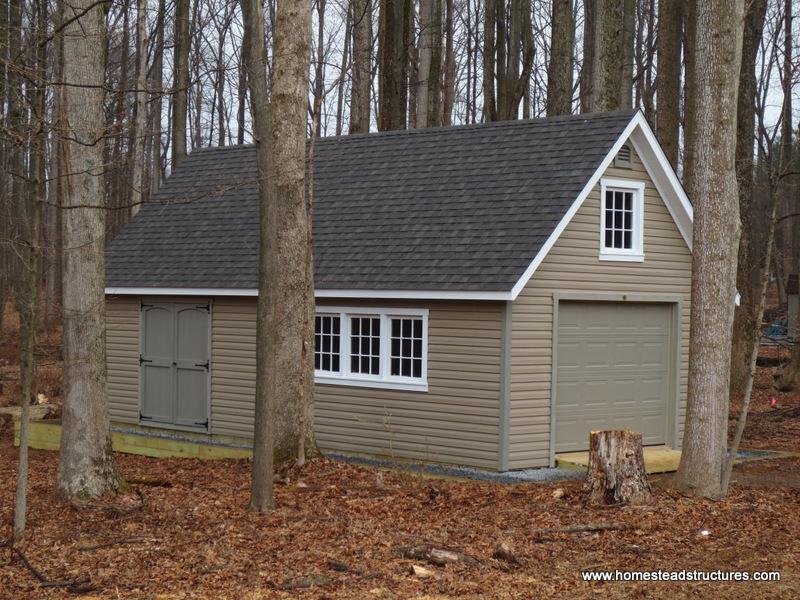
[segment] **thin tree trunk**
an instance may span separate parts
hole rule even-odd
[[[26,243],[23,250],[24,264],[20,298],[21,385],[22,391],[21,402],[19,458],[14,517],[14,537],[22,537],[26,527],[28,475],[28,445],[30,414],[30,401],[35,392],[34,388],[36,367],[34,350],[38,308],[38,293],[42,262],[42,254],[39,247],[45,188],[45,167],[46,135],[43,121],[46,108],[45,98],[46,60],[45,48],[41,41],[46,34],[47,20],[47,4],[45,0],[36,0],[36,34],[33,38],[36,43],[36,63],[34,71],[35,80],[26,82],[33,86],[31,119],[30,124],[33,133],[31,142],[30,173],[27,198],[28,206],[23,208],[25,221]]]
[[[696,99],[697,95],[695,90],[697,20],[697,4],[695,0],[681,0],[683,4],[684,32],[683,41],[684,75],[683,116],[684,140],[695,140]],[[693,144],[685,142],[683,148],[683,165],[682,180],[684,187],[687,187],[688,181],[692,178],[695,167],[695,149]]]
[[[746,386],[752,350],[752,340],[761,321],[756,312],[758,282],[756,261],[757,249],[752,246],[753,233],[754,139],[756,100],[756,60],[762,37],[767,4],[767,0],[754,0],[748,7],[744,27],[742,55],[737,106],[736,170],[739,193],[739,212],[741,224],[741,235],[738,254],[737,285],[741,300],[735,310],[731,359],[731,389],[741,392]]]
[[[372,61],[372,0],[351,0],[353,48],[352,53],[353,58],[349,128],[349,133],[365,133],[369,131],[370,125],[370,100]]]
[[[695,88],[697,134],[686,142],[695,149],[696,166],[687,187],[694,204],[692,299],[687,410],[681,460],[676,479],[678,488],[699,496],[720,497],[727,443],[731,334],[733,320],[737,254],[740,229],[737,206],[738,202],[735,166],[736,116],[738,82],[741,58],[744,1],[708,0],[697,5],[697,25],[695,79],[700,84]]]
[[[57,476],[57,493],[64,498],[95,497],[120,486],[111,449],[111,435],[106,391],[104,257],[105,213],[103,204],[102,149],[103,123],[96,118],[103,110],[104,55],[103,46],[105,30],[102,6],[90,0],[76,0],[65,6],[65,20],[71,20],[64,30],[64,80],[71,83],[62,90],[65,107],[65,183],[63,227],[64,251],[64,394],[61,443]]]
[[[758,294],[755,310],[756,327],[751,331],[750,348],[748,356],[747,372],[742,403],[735,433],[726,458],[721,485],[721,495],[725,496],[728,492],[733,468],[746,424],[753,388],[757,364],[758,350],[761,338],[760,322],[762,322],[770,280],[770,267],[774,245],[774,236],[776,224],[776,211],[777,203],[774,198],[774,183],[770,181],[770,195],[771,211],[768,228],[766,247],[759,279]]]
[[[147,0],[137,0],[137,18],[136,22],[137,40],[137,58],[136,83],[131,167],[132,171],[130,198],[130,208],[131,216],[135,216],[140,209],[145,193],[144,171],[146,140],[145,130],[146,126],[147,71],[147,52],[148,40],[146,22]]]
[[[316,137],[320,137],[320,132],[322,116],[321,114],[325,93],[325,62],[324,49],[326,0],[316,0],[317,14],[317,44],[314,71],[313,100],[312,118],[313,124],[312,135]]]
[[[272,250],[269,236],[272,232],[268,214],[275,198],[274,175],[271,141],[271,110],[266,73],[266,54],[264,44],[264,14],[261,0],[241,0],[244,25],[244,42],[247,47],[246,56],[248,60],[246,64],[250,98],[250,104],[257,155],[260,204],[260,241],[259,293],[257,308],[257,370],[254,429],[253,464],[249,510],[262,513],[273,509],[275,505],[273,495],[274,401],[270,394],[271,380],[277,375],[267,362],[269,357],[273,307],[270,296],[274,285],[273,273],[269,269],[270,261],[275,259],[268,254]]]
[[[680,1],[661,1],[658,5],[658,28],[657,51],[658,68],[657,77],[657,93],[658,109],[656,113],[656,135],[673,168],[677,169],[679,156],[680,99],[681,93],[681,61],[682,14]]]
[[[572,89],[574,34],[574,16],[572,0],[553,0],[552,9],[550,60],[548,65],[547,80],[547,116],[566,115],[571,114],[572,104]]]
[[[444,26],[445,46],[444,68],[442,90],[442,104],[441,125],[448,126],[452,124],[452,113],[455,100],[456,72],[454,45],[454,0],[445,0],[445,9],[446,13]]]
[[[583,28],[582,53],[582,65],[580,73],[580,113],[591,112],[594,81],[594,63],[596,51],[595,46],[597,0],[583,0],[584,23]]]
[[[410,0],[381,0],[380,10],[378,55],[379,61],[379,102],[378,129],[382,131],[405,129],[407,124],[408,80],[408,58],[410,33],[409,28]]]
[[[172,167],[173,171],[183,160],[187,154],[186,132],[188,111],[189,66],[190,36],[190,22],[189,18],[190,6],[190,0],[175,0],[175,19],[173,63],[174,67],[173,82],[172,135]]]
[[[152,155],[151,194],[155,193],[160,187],[164,171],[162,151],[162,114],[164,86],[163,77],[164,49],[165,42],[164,35],[166,0],[158,0],[158,11],[156,23],[156,40],[153,70],[153,83],[152,88],[155,96],[152,100],[152,105],[150,110],[151,128],[151,149]]]

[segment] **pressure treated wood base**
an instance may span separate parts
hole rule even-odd
[[[114,451],[156,457],[196,458],[205,459],[233,459],[250,458],[252,454],[248,439],[223,436],[209,436],[194,438],[169,432],[164,432],[127,425],[121,426],[112,425],[112,444]],[[59,421],[31,421],[29,441],[31,448],[45,450],[58,451],[61,437],[61,426]],[[19,444],[19,422],[15,420],[15,445]]]

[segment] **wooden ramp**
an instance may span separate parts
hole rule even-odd
[[[651,474],[673,472],[677,470],[681,454],[680,450],[665,446],[648,446],[643,448],[646,473]],[[588,465],[589,455],[588,451],[578,452],[556,454],[556,466],[560,468],[582,470],[586,469]]]

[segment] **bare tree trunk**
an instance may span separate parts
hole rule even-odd
[[[695,170],[687,182],[688,193],[694,202],[692,301],[687,411],[681,460],[676,479],[677,486],[691,494],[718,498],[722,493],[721,483],[727,446],[727,425],[729,398],[730,350],[736,280],[737,251],[740,231],[735,163],[737,90],[741,58],[744,1],[708,0],[697,5],[697,23],[695,79],[700,84],[695,88],[697,135],[686,142],[695,149]]]
[[[695,140],[696,121],[696,92],[695,92],[697,18],[697,2],[693,0],[681,0],[683,4],[684,32],[683,40],[684,70],[684,88],[683,111],[684,140]],[[692,176],[695,166],[695,149],[693,145],[685,141],[683,148],[683,166],[682,181],[685,188]]]
[[[270,388],[277,374],[270,360],[271,341],[274,331],[270,328],[274,322],[274,301],[270,298],[274,284],[274,275],[270,266],[275,259],[270,253],[274,248],[274,243],[269,237],[274,234],[269,214],[275,203],[275,187],[271,140],[271,111],[266,74],[266,54],[264,44],[264,14],[262,0],[242,0],[242,10],[244,25],[244,43],[247,47],[245,55],[248,60],[246,65],[257,157],[260,201],[260,241],[259,292],[257,310],[257,370],[254,429],[253,464],[249,510],[262,513],[275,507],[273,492],[274,412],[275,401],[270,394]]]
[[[583,30],[582,51],[583,59],[580,74],[580,112],[583,113],[591,112],[594,81],[594,65],[596,51],[595,47],[597,0],[583,0],[584,22]]]
[[[752,341],[757,332],[761,318],[755,313],[758,300],[757,249],[752,246],[753,220],[752,198],[754,185],[754,161],[753,157],[756,101],[756,60],[762,37],[767,4],[767,0],[755,0],[748,5],[744,26],[743,43],[737,109],[736,171],[739,193],[739,212],[741,224],[741,234],[738,253],[737,286],[741,299],[735,310],[731,358],[731,389],[741,391],[746,387],[753,346]]]
[[[574,16],[572,0],[553,0],[552,9],[550,60],[548,65],[547,80],[547,116],[566,115],[571,113],[572,103],[573,48],[574,44]]]
[[[315,0],[317,11],[317,44],[314,68],[313,98],[312,113],[312,135],[319,138],[322,118],[321,114],[325,93],[325,60],[324,51],[325,29],[325,18],[326,0]]]
[[[352,54],[353,58],[349,128],[349,133],[365,133],[369,131],[370,125],[370,99],[372,63],[372,0],[351,0],[353,44]]]
[[[485,0],[484,23],[483,32],[484,36],[483,45],[483,111],[484,121],[494,121],[497,117],[496,92],[495,87],[495,57],[497,42],[494,34],[497,27],[497,17],[498,5],[504,0]]]
[[[272,90],[273,96],[272,136],[276,201],[268,208],[266,270],[271,287],[267,294],[269,339],[264,357],[268,374],[268,395],[277,406],[274,414],[275,436],[275,456],[277,460],[296,459],[300,435],[311,441],[305,449],[313,447],[310,431],[310,419],[303,419],[307,406],[299,406],[298,398],[303,398],[305,404],[313,401],[308,392],[301,392],[302,381],[313,382],[311,356],[304,348],[313,348],[313,329],[304,336],[309,311],[313,310],[313,274],[308,267],[310,258],[308,245],[311,223],[305,191],[306,161],[306,114],[310,52],[311,13],[309,4],[303,0],[285,0],[278,5],[275,35],[275,67]],[[302,420],[308,431],[298,431]]]
[[[631,100],[633,85],[634,45],[636,16],[637,0],[624,0],[623,15],[622,60],[623,58],[622,66],[620,96],[620,108],[625,109],[629,109],[633,106]]]
[[[443,74],[442,95],[442,104],[441,125],[448,126],[452,124],[452,115],[455,98],[456,74],[456,70],[454,46],[454,0],[445,0],[445,11],[446,11],[444,28],[445,42],[444,70]]]
[[[656,113],[656,135],[673,168],[677,169],[679,156],[680,96],[681,98],[681,66],[682,8],[680,1],[661,1],[658,5],[658,27],[657,50],[658,69],[657,76],[657,93],[658,109]]]
[[[38,291],[43,257],[39,248],[45,188],[45,166],[46,134],[44,129],[46,62],[45,46],[41,42],[46,35],[47,19],[47,3],[43,0],[36,0],[36,35],[32,37],[36,43],[34,76],[35,80],[26,82],[33,87],[31,119],[30,125],[33,132],[30,149],[30,173],[27,198],[28,206],[23,208],[26,243],[23,249],[24,265],[22,277],[20,300],[17,304],[20,308],[21,376],[21,402],[19,460],[15,502],[14,525],[14,537],[22,537],[26,527],[28,475],[28,442],[31,399],[35,392],[34,386],[36,365],[34,352],[38,302]]]
[[[774,236],[776,224],[776,210],[777,204],[774,197],[775,186],[772,180],[774,174],[770,173],[770,194],[771,212],[769,221],[765,254],[763,258],[757,293],[757,300],[754,308],[755,314],[756,326],[751,330],[750,349],[747,356],[748,360],[743,399],[736,430],[725,462],[721,485],[721,495],[727,495],[730,483],[733,468],[745,427],[752,394],[757,364],[758,349],[760,344],[761,336],[760,324],[763,318],[770,277],[770,267],[774,243]]]
[[[379,73],[379,102],[378,129],[382,131],[405,129],[407,124],[408,82],[409,16],[410,0],[381,0],[380,7],[378,63]]]
[[[62,90],[65,107],[65,186],[63,223],[64,257],[64,394],[61,443],[57,477],[57,493],[64,498],[95,497],[119,487],[120,480],[114,465],[106,390],[104,263],[105,214],[103,205],[102,152],[103,123],[96,118],[103,110],[104,53],[103,46],[105,30],[102,6],[90,0],[77,0],[65,7],[64,54],[64,80],[71,83]]]
[[[611,111],[623,108],[625,104],[622,95],[626,58],[625,54],[628,47],[626,40],[626,20],[625,9],[627,0],[595,0],[596,10],[595,36],[592,96],[590,107],[592,112]]]
[[[158,0],[158,11],[156,23],[156,39],[153,72],[153,92],[155,96],[152,100],[152,106],[150,110],[152,166],[150,190],[151,194],[156,192],[160,187],[164,171],[162,151],[162,114],[164,86],[163,77],[164,49],[164,26],[166,6],[166,0]]]
[[[189,18],[190,6],[190,0],[175,0],[175,18],[173,63],[174,67],[173,84],[172,133],[172,168],[177,167],[187,155],[186,133],[188,109],[189,67],[190,35],[190,22]]]
[[[418,83],[416,99],[416,128],[422,128],[440,125],[441,94],[442,26],[442,7],[441,0],[420,0],[419,70]]]
[[[147,0],[137,0],[137,19],[136,23],[137,37],[137,62],[132,154],[132,172],[130,198],[130,211],[132,216],[136,215],[140,209],[145,193],[144,171],[146,140],[145,130],[146,126],[147,71],[147,54],[148,40],[146,22]]]
[[[793,65],[793,40],[792,25],[793,19],[792,8],[794,3],[790,0],[784,0],[784,37],[782,83],[784,96],[782,109],[783,117],[781,131],[780,155],[782,180],[781,191],[781,198],[786,212],[791,214],[793,205],[798,206],[798,194],[791,184],[797,175],[791,175],[793,163],[793,142],[794,124],[792,120],[792,93],[794,77],[796,72]],[[780,390],[791,390],[800,388],[800,324],[793,323],[794,330],[787,333],[794,339],[790,364],[785,368],[776,384]],[[798,233],[800,226],[795,220],[789,218],[787,230],[783,236],[786,257],[784,261],[787,277],[793,273],[793,269],[799,266],[795,261],[797,250],[796,246],[800,240]]]

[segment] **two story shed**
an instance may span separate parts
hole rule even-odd
[[[316,142],[314,162],[314,225],[316,303],[314,429],[321,450],[505,470],[549,466],[558,452],[586,449],[590,430],[627,427],[642,432],[645,445],[680,445],[686,392],[690,298],[692,207],[641,112],[611,113],[326,138]],[[107,352],[111,414],[114,423],[250,439],[253,431],[258,224],[255,147],[237,146],[194,151],[110,245],[107,267]]]

